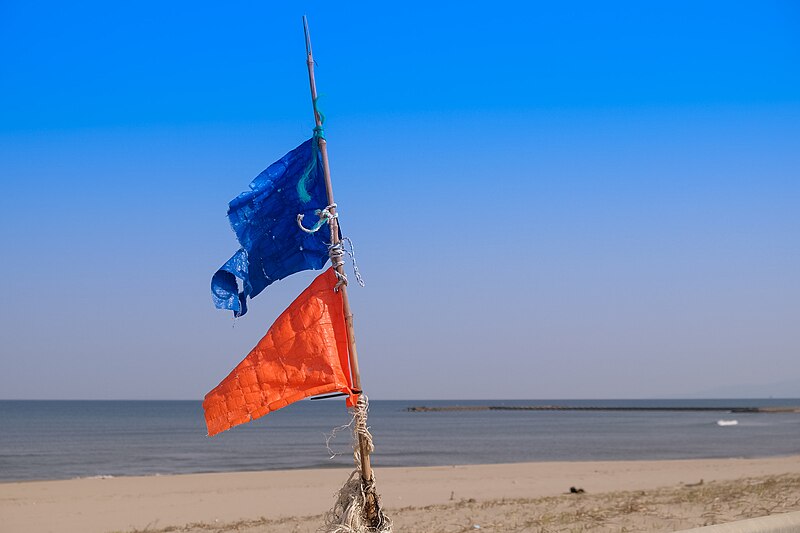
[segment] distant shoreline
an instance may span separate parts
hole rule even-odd
[[[409,470],[428,469],[489,467],[537,464],[541,465],[560,464],[579,464],[601,463],[625,465],[629,463],[664,463],[738,461],[777,461],[788,460],[797,461],[800,467],[800,454],[791,453],[775,455],[755,455],[728,457],[658,458],[650,459],[610,459],[601,461],[589,459],[561,460],[546,460],[490,463],[460,463],[433,465],[393,466],[377,466],[381,470]],[[158,479],[203,476],[253,475],[260,474],[268,475],[281,473],[304,472],[327,472],[348,470],[348,468],[333,464],[329,466],[302,466],[294,468],[276,468],[228,470],[220,471],[159,473],[147,474],[122,474],[114,475],[104,474],[81,476],[69,478],[13,479],[0,479],[0,493],[5,485],[41,484],[133,479]]]
[[[734,457],[776,457],[800,452],[800,413],[784,412],[787,406],[800,406],[800,399],[789,400],[643,401],[511,401],[495,400],[454,402],[436,401],[373,401],[370,407],[370,421],[376,446],[375,463],[382,467],[419,467],[436,465],[608,460],[613,461],[727,458]],[[325,446],[326,434],[351,420],[341,401],[301,401],[269,416],[213,438],[208,438],[200,402],[168,401],[23,401],[0,403],[0,427],[4,429],[2,482],[51,479],[77,479],[95,476],[136,476],[345,467],[350,464],[349,439],[339,438],[333,445],[339,455],[332,458]]]

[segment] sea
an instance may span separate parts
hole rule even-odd
[[[645,411],[464,411],[408,412],[410,406],[518,406],[551,405],[602,407],[760,407],[800,405],[800,399],[741,399],[729,400],[587,400],[371,401],[369,421],[377,452],[372,457],[374,467],[423,466],[544,461],[631,460],[756,457],[800,454],[800,413],[653,412]],[[349,429],[333,430],[351,421],[341,398],[333,400],[303,401],[211,438],[207,437],[200,401],[0,401],[0,482],[14,481],[263,470],[348,467],[353,463]],[[738,421],[737,425],[719,426],[720,419]]]

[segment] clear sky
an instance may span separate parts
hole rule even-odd
[[[236,365],[316,273],[302,273],[275,284],[251,302],[249,314],[234,323],[229,313],[212,308],[209,277],[238,247],[225,218],[227,204],[262,169],[310,136],[313,120],[306,76],[301,14],[310,20],[334,184],[344,232],[353,239],[367,287],[352,289],[363,381],[371,398],[611,398],[770,394],[800,397],[800,9],[796,2],[485,2],[476,7],[464,2],[50,2],[7,0],[0,2],[0,272],[5,300],[0,308],[0,398],[200,399]]]

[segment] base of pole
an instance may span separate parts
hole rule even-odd
[[[337,494],[334,506],[325,516],[325,524],[319,531],[323,533],[392,533],[392,522],[383,512],[380,507],[380,499],[375,488],[374,479],[367,482],[361,476],[359,470],[354,470],[346,482]]]
[[[383,513],[380,507],[380,500],[374,485],[374,480],[366,481],[362,479],[362,483],[364,487],[364,517],[368,528],[373,531],[386,531],[381,527],[389,520]]]

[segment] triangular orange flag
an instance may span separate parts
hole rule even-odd
[[[280,316],[256,346],[245,358],[219,385],[206,395],[203,404],[209,437],[235,426],[245,423],[304,398],[333,392],[353,393],[349,363],[347,333],[341,292],[334,291],[337,280],[334,270],[330,268],[315,279],[312,283]]]

